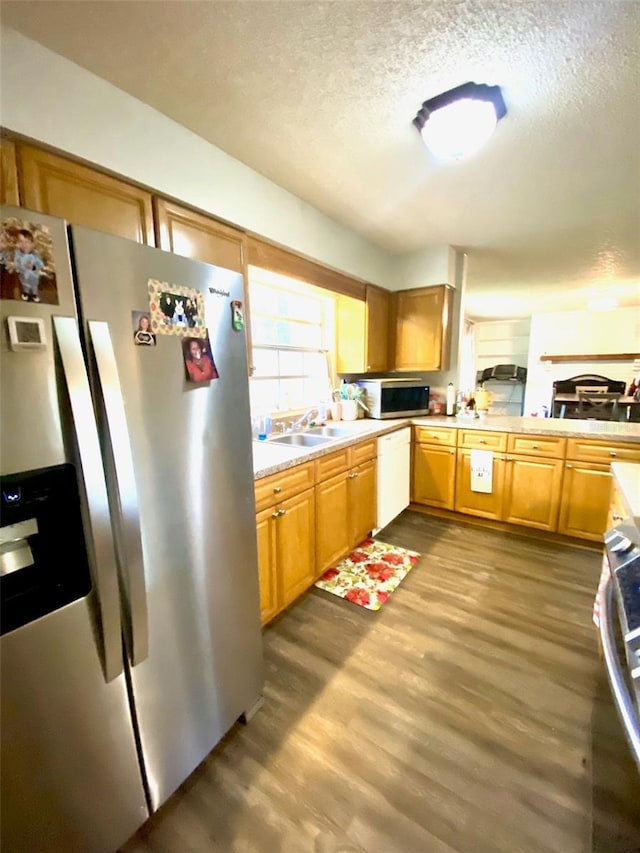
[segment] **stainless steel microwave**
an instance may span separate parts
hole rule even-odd
[[[369,417],[379,419],[427,415],[429,408],[429,387],[418,377],[403,377],[401,378],[389,378],[362,380],[357,383],[364,388],[366,395],[366,404]]]

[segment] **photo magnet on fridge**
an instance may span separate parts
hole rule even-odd
[[[204,304],[202,294],[197,289],[171,284],[153,279],[149,279],[148,283],[149,303],[149,311],[151,319],[151,331],[155,334],[162,334],[179,336],[206,337],[206,330],[204,320]]]
[[[220,377],[214,363],[208,335],[205,330],[205,337],[184,337],[182,341],[183,357],[188,381],[195,383],[203,383]]]
[[[156,335],[151,332],[151,320],[148,312],[138,311],[132,311],[133,340],[136,345],[149,346],[156,346]]]
[[[231,300],[232,322],[232,326],[234,330],[240,331],[244,329],[244,319],[243,306],[241,300]]]
[[[0,228],[0,298],[50,304],[59,304],[52,240],[47,227],[39,223],[12,217],[1,221]]]

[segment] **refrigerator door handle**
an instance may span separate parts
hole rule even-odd
[[[613,581],[610,573],[602,592],[602,604],[599,615],[599,624],[601,640],[607,675],[616,707],[624,728],[626,736],[636,763],[640,768],[640,725],[635,712],[633,700],[626,684],[624,672],[621,666],[617,649],[613,621],[615,617],[614,610],[614,598]]]
[[[122,576],[124,604],[128,619],[128,644],[131,663],[134,667],[148,657],[148,616],[138,496],[134,473],[133,461],[122,391],[113,345],[108,324],[102,321],[88,321],[89,337],[92,344],[107,425],[107,436],[110,444],[114,471],[118,512],[115,525],[117,546]]]
[[[53,323],[69,400],[87,502],[88,518],[87,545],[90,552],[94,585],[98,606],[103,647],[103,665],[106,682],[115,679],[123,670],[122,642],[118,582],[115,551],[108,498],[97,426],[77,322],[73,317],[53,316]]]

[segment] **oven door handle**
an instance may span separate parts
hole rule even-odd
[[[633,699],[627,685],[617,650],[614,629],[614,593],[612,577],[610,574],[602,591],[602,605],[599,616],[600,633],[607,674],[612,694],[628,740],[636,764],[640,767],[640,724],[636,715]]]

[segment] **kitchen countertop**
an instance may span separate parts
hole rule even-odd
[[[418,418],[406,418],[379,420],[366,418],[355,421],[341,421],[335,424],[342,429],[349,430],[351,434],[343,438],[337,438],[317,447],[295,447],[275,444],[270,440],[252,443],[254,478],[258,479],[287,469],[295,465],[321,457],[368,438],[382,435],[412,424],[429,427],[447,427],[496,431],[500,432],[610,440],[640,443],[640,424],[636,423],[547,418],[498,416],[488,416],[478,419],[437,416]]]
[[[628,515],[633,518],[636,525],[640,530],[640,464],[635,463],[617,462],[612,462],[611,467],[612,473],[616,481]]]

